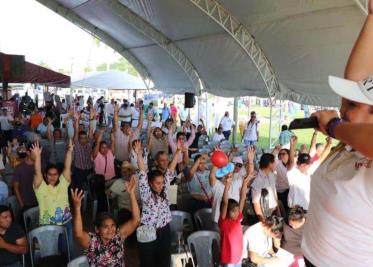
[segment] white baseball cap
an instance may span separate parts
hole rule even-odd
[[[358,82],[340,78],[333,76],[329,76],[329,84],[333,91],[338,95],[349,100],[370,105],[373,105],[373,76],[366,79]]]
[[[241,157],[237,156],[238,157],[234,157],[232,160],[232,163],[237,164],[235,163],[242,164],[243,164],[243,161]]]

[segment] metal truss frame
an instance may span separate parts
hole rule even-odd
[[[148,38],[154,42],[168,53],[183,70],[191,82],[195,90],[197,95],[200,95],[204,85],[202,80],[198,72],[190,60],[180,48],[170,39],[148,22],[130,9],[126,6],[122,4],[117,0],[99,0],[100,3],[114,14],[143,34]]]
[[[279,95],[280,91],[278,81],[276,77],[272,66],[262,50],[246,27],[234,16],[219,3],[215,0],[188,0],[198,8],[227,32],[242,48],[247,54],[255,65],[263,80],[270,98],[273,98]]]
[[[368,15],[369,13],[369,0],[354,0],[354,1],[365,15]]]
[[[151,75],[145,66],[141,63],[139,59],[117,40],[115,39],[105,32],[87,21],[81,18],[76,14],[74,12],[55,1],[51,0],[37,0],[37,1],[68,20],[74,24],[105,43],[120,54],[130,62],[139,73],[143,80],[148,89],[151,79]]]

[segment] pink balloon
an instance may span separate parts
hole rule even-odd
[[[211,156],[211,160],[212,164],[218,168],[220,168],[225,167],[228,163],[228,156],[222,151],[214,151]]]

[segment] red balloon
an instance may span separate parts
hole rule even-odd
[[[228,163],[228,156],[223,152],[225,151],[216,151],[212,153],[211,158],[211,163],[218,168],[220,168],[225,167]]]

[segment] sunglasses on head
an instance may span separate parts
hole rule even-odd
[[[239,163],[235,163],[236,168],[237,167],[240,168],[244,165],[243,164]]]

